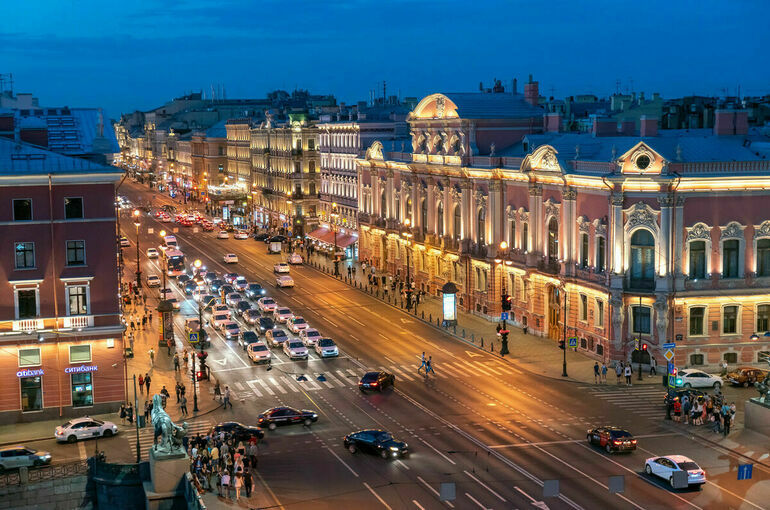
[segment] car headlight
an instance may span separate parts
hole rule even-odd
[[[399,449],[398,447],[392,446],[390,448],[391,451],[398,451]]]
[[[317,418],[318,414],[317,416],[317,413],[313,413],[312,416],[313,418]]]

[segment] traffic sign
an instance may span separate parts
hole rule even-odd
[[[507,312],[502,312],[500,321],[501,320],[505,321],[509,319],[509,313]]]
[[[664,352],[664,357],[669,361],[671,361],[674,357],[675,356],[672,350],[666,350],[665,354]]]
[[[190,343],[197,343],[199,334],[196,332],[189,332],[188,337]]]
[[[676,344],[672,342],[670,343],[665,343],[661,346],[665,349],[674,349],[676,346]]]
[[[577,347],[577,337],[571,337],[567,340],[569,340],[569,347]]]
[[[669,362],[667,365],[667,373],[669,374],[673,374],[674,372],[675,367],[674,363]]]
[[[737,480],[751,479],[753,471],[753,464],[744,464],[738,466]]]
[[[283,225],[284,228],[287,228],[288,227],[288,223],[286,222],[284,222]]]
[[[668,378],[668,387],[671,388],[676,388],[676,376],[674,375],[669,375]]]

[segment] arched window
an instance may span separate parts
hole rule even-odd
[[[586,232],[581,234],[580,258],[579,263],[580,263],[580,267],[584,269],[588,267],[589,259],[589,236]]]
[[[477,243],[480,247],[486,244],[485,235],[485,208],[481,207],[478,211],[477,220]]]
[[[436,232],[438,236],[444,236],[444,214],[443,203],[439,201],[437,208],[437,227]]]
[[[555,217],[552,217],[548,224],[548,256],[551,261],[555,261],[559,259],[558,250],[558,223]]]
[[[705,241],[699,240],[689,242],[689,277],[693,279],[701,279],[705,278],[706,270],[706,245]]]
[[[315,182],[310,182],[309,185],[309,192],[311,196],[314,195],[316,195],[316,189]]]
[[[460,241],[462,238],[462,229],[461,208],[459,204],[455,205],[454,212],[454,216],[453,229],[455,240]]]
[[[427,231],[428,210],[427,207],[427,199],[423,198],[421,201],[421,211],[420,215],[421,227],[422,234],[425,235]]]
[[[645,229],[639,229],[632,235],[631,240],[630,275],[630,283],[632,288],[649,289],[654,289],[655,257],[654,253],[655,245],[654,238],[651,232]]]
[[[757,276],[765,277],[766,276],[770,276],[770,239],[759,239],[757,242]]]
[[[384,218],[388,217],[387,216],[386,197],[386,195],[384,191],[384,189],[381,193],[381,213],[380,215]]]

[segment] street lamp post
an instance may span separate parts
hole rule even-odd
[[[413,235],[409,230],[411,224],[411,220],[407,217],[404,222],[407,229],[405,232],[402,232],[402,236],[406,237],[407,242],[406,257],[406,269],[407,273],[406,278],[406,290],[407,310],[411,310],[412,292],[411,284],[410,265],[410,252]]]
[[[197,383],[197,376],[195,368],[195,357],[194,353],[191,357],[193,358],[192,368],[193,389],[194,393],[193,412],[199,412],[198,406],[197,389],[196,381]],[[202,318],[202,311],[203,307],[201,301],[198,304],[199,326],[198,339],[201,354],[203,354],[204,332]],[[194,262],[194,266],[199,270],[202,264],[200,259],[196,259]]]
[[[160,299],[164,300],[166,296],[166,283],[167,261],[166,250],[161,250],[163,257],[162,278],[162,287],[160,293],[161,294]],[[166,230],[160,230],[159,234],[161,238],[165,238],[166,234]]]
[[[133,211],[134,221],[136,229],[136,265],[137,263],[136,272],[136,285],[139,291],[141,289],[141,274],[139,253],[140,249],[139,233],[140,221],[140,216],[141,212],[137,209]]]
[[[333,254],[334,258],[334,273],[336,277],[340,277],[339,268],[339,261],[337,253],[338,249],[337,246],[337,232],[336,221],[339,216],[337,209],[337,205],[335,201],[332,205],[332,211],[331,215],[332,220],[331,225],[333,230],[334,236],[334,250]]]
[[[563,353],[563,370],[562,377],[568,377],[567,368],[566,352],[567,350],[567,302],[568,294],[566,288],[566,283],[563,287],[564,293],[564,312],[563,335],[563,340],[564,344]]]
[[[505,272],[501,265],[501,268],[501,311],[501,319],[502,325],[498,326],[501,342],[500,355],[503,356],[509,354],[508,345],[508,337],[509,331],[507,328],[507,320],[502,314],[508,312],[510,309],[505,283]],[[496,264],[499,265],[503,262],[501,255],[507,249],[508,245],[506,241],[502,241],[499,246],[498,258],[495,259]]]

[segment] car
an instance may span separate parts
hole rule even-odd
[[[120,239],[120,246],[123,247],[129,247],[130,245],[129,241],[128,240],[125,236],[122,236]]]
[[[299,337],[308,348],[315,345],[317,341],[321,338],[321,334],[315,329],[311,328],[305,328],[299,332]]]
[[[173,306],[174,311],[180,310],[181,304],[176,297],[171,297],[166,300]]]
[[[291,359],[308,359],[308,351],[304,344],[300,341],[295,339],[291,339],[283,343],[283,349],[284,353]]]
[[[288,263],[294,265],[298,265],[303,263],[303,259],[301,255],[297,253],[293,253],[289,256],[288,261]]]
[[[231,322],[230,317],[224,314],[214,314],[209,320],[209,324],[216,329],[222,328],[226,323]]]
[[[243,347],[244,351],[251,344],[259,341],[258,337],[256,333],[252,331],[244,331],[238,339],[238,344]]]
[[[208,271],[204,277],[204,281],[208,284],[211,285],[211,283],[219,278],[216,272],[212,271]]]
[[[159,293],[160,293],[162,299],[164,299],[168,300],[173,293],[172,289],[168,288],[163,288],[165,289],[159,289]]]
[[[261,317],[261,313],[258,309],[251,308],[247,310],[242,314],[244,321],[251,325],[256,325]]]
[[[393,387],[395,382],[395,375],[382,371],[374,371],[364,374],[359,383],[359,389],[363,392],[367,390],[376,390],[381,392],[388,386]]]
[[[230,309],[226,304],[220,303],[219,304],[215,304],[212,310],[212,315],[217,315],[222,314],[226,315],[228,319],[231,318],[232,313]]]
[[[147,257],[153,259],[153,258],[157,258],[159,257],[159,253],[157,249],[152,247],[147,249],[146,253]]]
[[[194,280],[190,280],[184,284],[184,291],[186,295],[192,295],[193,291],[194,291],[198,288],[198,284]]]
[[[287,263],[283,262],[279,262],[274,265],[274,272],[277,273],[289,273],[290,271],[290,267]]]
[[[259,284],[253,283],[249,283],[246,288],[245,291],[246,296],[253,299],[266,295],[266,290]]]
[[[700,397],[705,397],[705,395],[702,391],[690,388],[678,388],[670,390],[672,392],[665,392],[663,398],[663,404],[667,405],[670,399],[671,403],[678,398],[681,403],[683,397],[687,396],[691,402]]]
[[[687,457],[680,455],[670,455],[661,457],[653,457],[646,459],[644,471],[648,475],[653,475],[661,478],[669,482],[674,489],[675,484],[674,473],[678,471],[683,471],[687,472],[687,479],[688,485],[701,485],[706,483],[706,476],[705,471],[698,466],[694,461]]]
[[[238,263],[238,256],[233,253],[229,253],[224,255],[223,259],[224,263],[229,263],[227,264],[234,263]]]
[[[194,301],[199,302],[204,295],[206,295],[206,290],[199,287],[197,287],[197,288],[193,290],[192,296],[194,300]]]
[[[229,284],[233,284],[239,277],[239,274],[234,272],[229,272],[231,273],[226,273],[223,277],[224,281]]]
[[[221,296],[225,297],[230,294],[235,292],[235,291],[232,286],[225,284],[219,288],[219,292]]]
[[[164,243],[168,246],[170,246],[176,248],[178,247],[178,243],[175,236],[173,235],[168,235],[164,236]]]
[[[36,467],[50,464],[52,456],[48,451],[40,451],[29,448],[22,445],[14,445],[0,448],[0,473],[5,471],[22,467]]]
[[[290,331],[295,334],[299,334],[303,330],[308,328],[308,325],[304,318],[300,316],[295,316],[287,321],[287,326]]]
[[[722,385],[722,380],[720,376],[709,374],[701,370],[693,369],[683,369],[678,371],[677,380],[677,385],[680,385],[685,388],[710,388],[719,389]],[[679,381],[681,378],[681,385]]]
[[[590,445],[597,445],[605,449],[607,453],[636,450],[637,446],[637,441],[628,431],[612,426],[602,426],[587,431],[587,440]]]
[[[200,223],[201,227],[203,231],[210,232],[214,230],[214,224],[210,222],[206,221]]]
[[[269,362],[271,357],[271,352],[265,344],[260,341],[249,344],[246,349],[248,355],[252,362],[256,363],[265,362]]]
[[[182,274],[177,277],[178,284],[183,285],[192,279],[189,274]]]
[[[271,236],[267,233],[258,233],[260,234],[255,234],[253,237],[255,241],[262,241],[266,242],[269,238]]]
[[[404,458],[408,456],[409,452],[407,443],[394,439],[390,433],[382,430],[362,430],[346,435],[343,439],[343,443],[346,449],[352,453],[360,451],[367,453],[379,455],[384,459],[400,457]]]
[[[245,312],[252,309],[252,303],[246,300],[241,300],[236,303],[235,308],[239,315],[243,316]]]
[[[242,276],[237,278],[233,284],[233,285],[237,290],[241,291],[245,291],[248,287],[249,284],[245,277],[242,277]]]
[[[150,287],[159,287],[161,283],[161,279],[159,276],[155,275],[149,275],[147,278],[147,286]]]
[[[225,230],[220,230],[217,234],[216,238],[219,239],[229,239],[229,233]]]
[[[725,381],[729,382],[734,385],[746,387],[752,386],[756,382],[762,382],[765,377],[765,373],[759,369],[751,367],[739,367],[729,373],[724,377]]]
[[[339,351],[337,346],[331,338],[321,338],[316,342],[315,346],[315,350],[318,355],[322,358],[331,357],[335,357],[339,355]]]
[[[274,299],[267,297],[263,297],[258,300],[257,305],[260,310],[264,313],[267,312],[273,312],[278,306]]]
[[[109,421],[103,421],[86,416],[79,418],[75,418],[68,421],[55,429],[55,439],[59,442],[65,442],[73,443],[79,440],[97,437],[110,437],[118,433],[118,429],[117,425]]]
[[[240,335],[241,331],[240,330],[240,326],[235,321],[229,320],[223,324],[222,329],[224,333],[226,338],[230,340],[233,339],[237,339]]]
[[[189,317],[185,319],[184,328],[186,334],[189,334],[191,332],[198,332],[200,329],[200,323],[197,317]]]
[[[285,307],[277,307],[273,313],[273,319],[279,323],[286,324],[293,316],[293,314],[289,308]]]
[[[259,317],[257,322],[257,326],[260,332],[264,334],[269,330],[275,329],[275,323],[272,318],[268,317]]]
[[[235,307],[236,304],[243,299],[241,295],[237,292],[233,292],[228,294],[227,293],[225,301],[228,306]]]
[[[207,294],[201,296],[199,300],[205,311],[212,310],[217,303],[217,297],[211,294]]]
[[[277,347],[281,345],[288,340],[288,336],[286,332],[277,328],[275,328],[270,330],[266,331],[265,336],[266,339],[272,347]]]
[[[289,239],[286,236],[282,235],[276,235],[269,238],[269,242],[285,242]]]
[[[234,239],[241,240],[245,240],[249,238],[249,235],[247,231],[238,231],[233,235]]]
[[[219,278],[212,280],[209,285],[209,289],[210,291],[215,293],[219,293],[220,288],[225,285],[226,285],[226,282],[222,279]]]
[[[294,287],[294,281],[292,277],[287,275],[281,275],[276,278],[276,286],[279,287]]]
[[[263,413],[259,414],[257,421],[260,427],[266,427],[270,430],[275,430],[279,425],[302,424],[308,427],[313,423],[317,421],[318,417],[317,413],[311,410],[300,410],[288,407],[276,407],[274,408],[266,409]]]
[[[212,427],[209,432],[210,437],[221,434],[222,432],[231,434],[234,438],[236,442],[242,442],[246,443],[253,437],[257,438],[258,440],[264,438],[264,431],[260,428],[256,426],[243,425],[242,423],[230,421],[231,422],[222,422]]]

